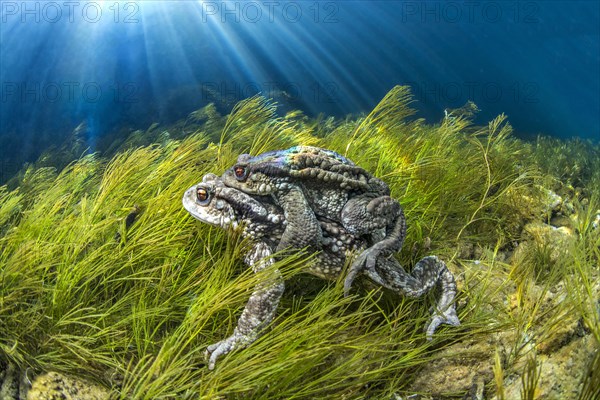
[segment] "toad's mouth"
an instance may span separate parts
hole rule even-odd
[[[234,215],[230,212],[226,212],[226,210],[216,211],[212,206],[211,208],[212,200],[203,205],[198,203],[197,198],[197,185],[195,185],[186,190],[183,197],[182,202],[185,209],[189,212],[191,216],[200,221],[208,224],[226,229],[229,228],[237,228],[238,224]]]

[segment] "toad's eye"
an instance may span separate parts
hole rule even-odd
[[[238,165],[234,167],[234,174],[236,178],[238,181],[242,181],[246,179],[247,177],[248,172],[246,168]]]
[[[197,202],[201,205],[206,205],[210,200],[210,193],[205,188],[199,187],[198,187],[196,191],[196,196]]]

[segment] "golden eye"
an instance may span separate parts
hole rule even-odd
[[[242,181],[246,179],[247,175],[247,169],[244,167],[239,165],[234,167],[234,174],[237,180]]]
[[[203,205],[207,203],[210,199],[210,194],[205,188],[199,187],[198,186],[196,193],[197,200],[199,204]]]

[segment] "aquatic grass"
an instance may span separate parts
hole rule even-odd
[[[580,395],[580,400],[591,400],[596,399],[600,397],[600,385],[597,384],[600,380],[600,351],[596,351],[596,352],[591,362],[589,363],[587,373],[585,373],[582,388]],[[600,344],[597,341],[596,345]]]
[[[377,339],[384,328],[389,334],[389,327],[384,324],[358,336],[351,334],[360,326],[361,330],[374,324],[375,320],[371,312],[361,311],[371,297],[367,297],[356,312],[348,313],[347,308],[351,299],[340,296],[342,290],[325,289],[307,305],[292,314],[279,317],[272,331],[238,356],[245,362],[237,368],[226,361],[221,367],[220,373],[239,377],[222,390],[234,392],[246,392],[252,388],[253,397],[268,398],[275,394],[280,398],[303,398],[327,394],[334,396],[343,395],[345,391],[358,391],[365,383],[372,382],[385,370],[389,370],[389,364],[401,348],[411,343],[409,335],[397,343],[391,340],[381,344]],[[261,368],[248,368],[248,363],[262,363]],[[261,388],[259,382],[268,382],[268,388]],[[305,381],[303,377],[312,376],[311,381]],[[273,378],[265,380],[264,374]],[[259,395],[264,389],[268,392]]]
[[[497,349],[494,355],[494,363],[493,368],[495,387],[495,391],[497,399],[503,400],[507,397],[505,396],[504,379],[504,370],[502,364],[500,353]]]
[[[276,115],[276,105],[261,96],[258,95],[237,103],[227,118],[219,139],[217,156],[219,160],[223,151],[230,150],[235,156],[234,161],[240,153],[255,155],[271,150],[286,148],[299,144],[306,145],[318,145],[318,140],[312,134],[312,130],[299,124],[288,118],[281,118]],[[228,161],[224,167],[229,167],[234,162],[229,162],[229,157],[224,157]]]
[[[597,181],[600,174],[600,146],[592,142],[579,139],[573,139],[564,141],[560,139],[540,136],[532,146],[531,153],[536,164],[545,172],[553,176],[564,185],[574,187],[585,188],[588,190],[598,186],[591,185],[593,181]]]
[[[88,158],[75,164],[74,168],[63,171],[51,189],[39,194],[39,200],[35,201],[32,212],[26,211],[20,222],[20,229],[11,231],[1,239],[4,243],[17,245],[12,248],[3,245],[3,288],[10,294],[2,297],[4,304],[19,305],[19,301],[12,304],[10,295],[16,281],[6,285],[6,276],[14,269],[24,280],[32,275],[36,278],[43,277],[44,286],[40,288],[36,303],[42,302],[44,306],[40,313],[62,322],[58,324],[59,330],[64,330],[64,316],[69,320],[73,310],[86,309],[85,305],[106,299],[111,300],[120,294],[119,285],[111,285],[113,273],[131,273],[120,256],[126,256],[128,248],[121,252],[113,238],[117,230],[117,216],[111,213],[124,208],[121,198],[105,195],[109,187],[112,195],[131,192],[126,179],[126,172],[121,171],[118,178],[114,178],[110,168],[99,191],[99,200],[91,203],[96,207],[90,206],[86,196],[77,197],[68,193],[80,193],[86,181],[82,179],[81,169],[89,162]],[[140,150],[134,164],[143,167],[139,160],[152,160],[147,151]],[[24,252],[22,245],[33,242],[33,249]],[[155,239],[154,245],[168,240],[168,235]],[[11,337],[24,330],[11,329],[6,337]],[[96,337],[89,330],[82,337]],[[176,197],[169,198],[179,200],[180,194],[177,186]],[[173,208],[176,212],[183,216],[179,207]],[[152,248],[147,241],[143,250]],[[179,169],[173,168],[171,174],[176,175]],[[115,180],[121,184],[120,188],[114,185]],[[44,326],[42,330],[51,331],[50,327]],[[172,223],[174,219],[166,218],[166,222]],[[105,212],[108,205],[113,212]],[[169,229],[172,236],[177,230]],[[92,193],[91,185],[86,188]],[[37,360],[44,360],[39,354]],[[99,214],[98,220],[93,220]]]
[[[20,204],[22,200],[23,196],[18,193],[18,191],[8,191],[5,185],[0,188],[0,229],[19,213],[20,209]]]
[[[600,287],[598,283],[600,278],[600,228],[593,228],[592,222],[596,216],[597,210],[600,205],[600,195],[596,191],[587,206],[579,206],[579,240],[575,241],[569,248],[569,261],[565,268],[568,272],[565,277],[567,291],[579,316],[594,336],[596,341],[600,343],[600,314],[597,300],[600,296]]]
[[[484,334],[509,329],[510,323],[506,315],[506,307],[504,303],[514,284],[509,277],[511,265],[498,259],[499,246],[494,247],[496,248],[485,250],[479,260],[459,260],[461,275],[464,280],[461,287],[464,304],[459,303],[458,309],[464,331]]]
[[[531,357],[527,359],[521,378],[522,383],[521,398],[525,400],[533,400],[539,397],[538,383],[539,381],[541,371],[541,367],[539,367],[535,357]]]
[[[276,116],[274,105],[260,96],[245,100],[224,118],[206,108],[177,125],[197,132],[176,140],[154,125],[107,153],[83,156],[60,170],[33,165],[19,175],[19,189],[0,188],[0,360],[35,370],[57,370],[98,380],[110,387],[115,398],[354,398],[411,395],[410,383],[436,358],[460,356],[442,352],[470,338],[483,342],[499,334],[506,348],[498,352],[494,370],[498,394],[502,394],[505,377],[516,373],[523,377],[524,393],[535,393],[536,368],[527,363],[560,333],[561,323],[582,320],[586,328],[599,340],[597,301],[599,231],[594,225],[598,204],[597,173],[587,171],[596,162],[583,160],[596,154],[577,144],[569,154],[586,171],[576,183],[583,186],[574,202],[576,211],[575,236],[562,244],[563,253],[555,259],[549,237],[522,234],[527,223],[548,214],[541,189],[553,189],[567,175],[575,182],[574,171],[562,172],[547,161],[554,145],[539,138],[537,149],[514,138],[504,115],[479,128],[472,124],[472,112],[452,110],[433,126],[415,118],[409,88],[396,86],[367,117],[311,120],[301,115]],[[255,154],[298,144],[315,145],[337,150],[386,181],[407,214],[409,227],[406,245],[398,257],[408,269],[425,254],[440,254],[460,281],[457,302],[462,327],[441,327],[431,343],[422,334],[435,296],[412,301],[359,281],[351,297],[342,296],[342,282],[322,283],[298,274],[310,260],[303,254],[280,255],[275,263],[289,283],[277,316],[264,335],[247,348],[221,357],[214,371],[207,371],[204,348],[230,335],[253,288],[272,268],[254,275],[241,261],[249,243],[232,233],[194,221],[181,207],[182,192],[210,172],[219,174],[234,163],[240,152]],[[593,393],[594,364],[590,364],[583,393]],[[520,256],[515,256],[514,242],[527,243]],[[552,297],[566,294],[566,300],[555,303]]]

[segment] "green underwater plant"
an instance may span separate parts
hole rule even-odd
[[[228,116],[221,116],[210,106],[167,128],[154,126],[106,147],[103,153],[79,156],[67,165],[63,159],[54,166],[50,152],[41,164],[32,164],[0,191],[0,361],[31,372],[54,371],[88,378],[106,386],[114,398],[130,399],[219,398],[388,398],[420,393],[451,398],[464,396],[468,389],[441,384],[424,387],[415,383],[439,363],[461,358],[462,342],[493,343],[485,371],[486,393],[499,393],[510,399],[509,376],[522,376],[517,389],[534,399],[544,382],[546,358],[563,344],[591,336],[599,344],[598,290],[600,229],[593,227],[600,206],[598,148],[541,138],[533,145],[515,138],[504,114],[482,127],[473,125],[473,106],[431,125],[415,117],[409,87],[394,87],[367,116],[340,120],[307,118],[298,113],[279,118],[272,103],[258,95],[238,103]],[[407,267],[431,252],[446,260],[459,282],[457,308],[463,325],[459,328],[443,328],[432,342],[427,342],[421,329],[435,300],[430,296],[425,300],[402,299],[362,279],[352,297],[343,297],[343,282],[324,282],[301,274],[307,255],[289,254],[275,263],[289,282],[276,319],[266,334],[246,349],[229,354],[211,373],[205,366],[204,348],[232,331],[249,293],[261,277],[244,269],[242,259],[247,244],[234,234],[194,221],[181,206],[182,192],[210,172],[220,174],[243,153],[255,154],[300,144],[323,147],[339,152],[385,181],[407,215],[408,234],[404,248],[396,257]],[[532,234],[530,223],[539,222],[545,230],[553,212],[544,201],[545,190],[556,190],[566,203],[571,192],[573,231],[561,242],[543,234]],[[584,398],[595,398],[598,356],[590,358],[577,387]],[[581,188],[577,191],[560,190],[570,185]],[[562,322],[583,328],[564,329]]]

